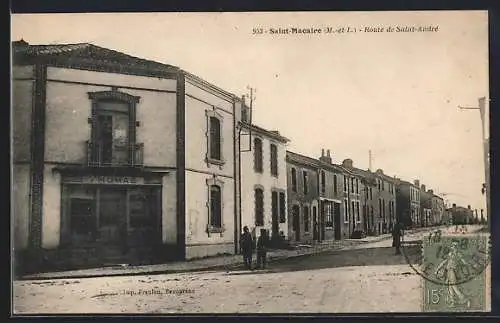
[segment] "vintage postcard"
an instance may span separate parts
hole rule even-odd
[[[11,16],[12,184],[13,315],[65,314],[313,313],[491,312],[489,139],[488,11],[379,12],[313,12],[16,14]]]

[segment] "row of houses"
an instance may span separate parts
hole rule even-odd
[[[299,242],[343,239],[361,232],[375,235],[389,232],[397,221],[419,226],[436,224],[441,221],[444,205],[442,199],[416,181],[412,183],[387,175],[380,169],[374,172],[355,168],[351,159],[345,159],[341,165],[334,164],[329,150],[314,158],[287,151],[288,139],[275,130],[268,130],[251,123],[252,112],[244,98],[222,89],[178,67],[139,58],[88,43],[32,45],[22,40],[12,43],[12,132],[13,190],[12,198],[13,236],[16,263],[19,269],[29,271],[56,268],[71,268],[121,263],[142,264],[239,252],[239,234],[246,225],[258,236],[261,228],[268,230],[273,240]]]

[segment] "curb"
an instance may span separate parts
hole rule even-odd
[[[19,281],[36,281],[45,280],[68,279],[77,279],[90,278],[109,277],[132,276],[149,275],[172,274],[182,273],[203,272],[215,270],[225,269],[229,270],[236,269],[244,264],[241,260],[230,264],[220,264],[195,268],[177,269],[147,270],[135,272],[122,272],[100,273],[68,275],[64,275],[53,277],[48,276],[42,277],[25,276],[15,279]],[[312,255],[335,250],[341,250],[351,246],[343,246],[339,248],[327,248],[305,253],[295,253],[284,256],[281,255],[277,256],[268,256],[268,262],[304,256]]]
[[[177,269],[148,270],[133,272],[122,272],[100,273],[68,275],[64,275],[53,277],[48,276],[42,277],[24,276],[15,280],[19,281],[33,281],[48,280],[71,279],[97,278],[102,277],[138,276],[145,275],[151,275],[172,274],[185,273],[202,272],[225,269],[227,270],[236,269],[244,264],[241,260],[230,264],[220,264],[195,268]],[[364,244],[382,241],[387,239],[390,237],[382,237],[382,238],[369,241],[360,241],[356,244],[345,246],[338,246],[319,248],[310,252],[301,253],[299,252],[283,256],[268,256],[268,262],[293,258],[318,254],[333,251],[348,250],[356,246]]]

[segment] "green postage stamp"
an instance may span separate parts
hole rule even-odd
[[[422,242],[422,270],[423,284],[422,288],[423,294],[423,312],[479,312],[486,311],[486,300],[490,285],[487,281],[487,270],[489,263],[489,241],[488,236],[479,234],[471,235],[462,234],[456,235],[441,235],[441,231],[436,231],[425,237]]]

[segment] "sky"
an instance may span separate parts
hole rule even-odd
[[[330,149],[334,162],[340,163],[347,158],[353,159],[355,168],[369,169],[369,150],[372,150],[372,170],[383,169],[385,173],[412,182],[416,179],[439,194],[445,194],[448,202],[485,210],[485,199],[480,190],[485,180],[480,116],[477,110],[459,110],[458,106],[477,107],[479,97],[488,97],[488,20],[486,11],[428,11],[424,12],[326,12],[194,13],[60,14],[11,15],[11,36],[13,40],[23,39],[32,44],[47,44],[88,42],[136,56],[177,66],[239,96],[248,93],[248,85],[256,89],[253,107],[253,123],[271,130],[278,130],[291,141],[286,149],[312,157],[319,157],[322,149]],[[271,34],[269,29],[292,28],[321,28],[322,34]],[[436,31],[418,32],[396,32],[396,27],[436,27]],[[326,27],[349,29],[357,32],[325,33]],[[366,27],[383,28],[383,32],[362,32]],[[262,34],[253,34],[254,29],[268,31]],[[395,31],[386,31],[391,26]]]

